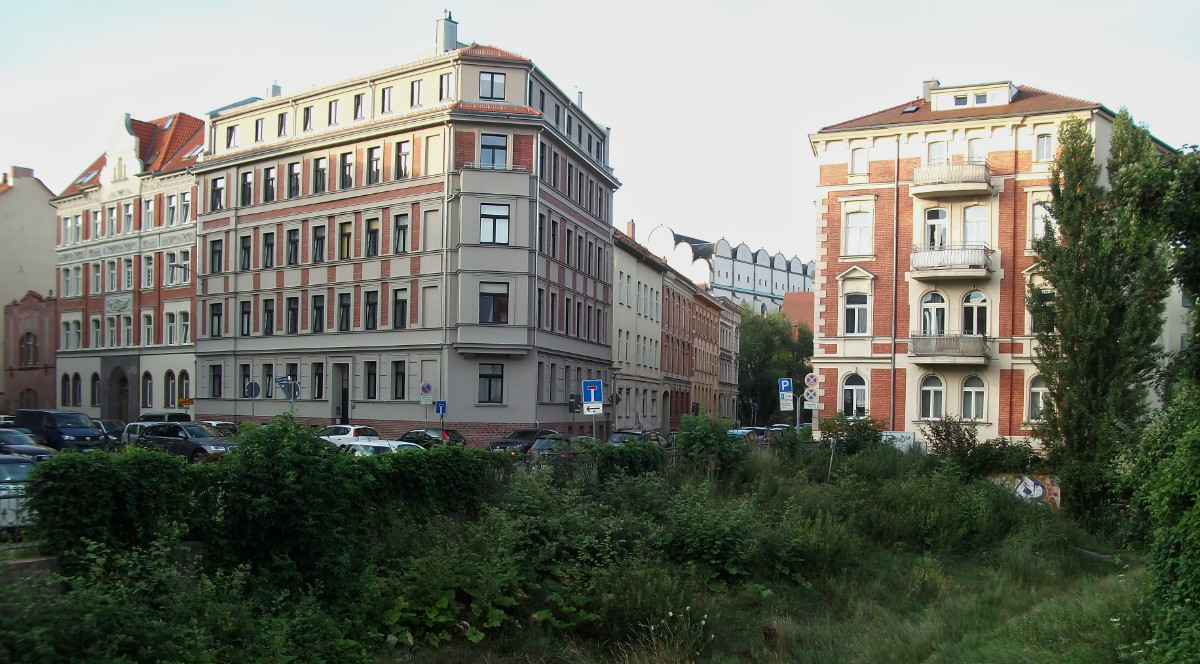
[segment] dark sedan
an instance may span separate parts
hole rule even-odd
[[[36,462],[44,461],[57,454],[57,450],[44,445],[40,445],[27,435],[12,429],[0,429],[0,454],[9,454],[21,456]]]
[[[137,440],[140,445],[153,449],[157,449],[188,458],[192,462],[200,461],[210,454],[227,452],[237,448],[236,444],[211,426],[189,422],[167,422],[153,425],[143,431]]]
[[[515,429],[502,438],[490,442],[487,447],[488,451],[499,452],[507,452],[511,454],[522,454],[527,453],[534,442],[539,438],[559,433],[552,429],[539,428]]]
[[[408,431],[399,437],[399,441],[414,443],[426,448],[438,445],[466,445],[466,440],[458,430],[438,428],[422,428]]]

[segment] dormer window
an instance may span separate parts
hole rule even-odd
[[[985,91],[981,93],[975,93],[975,105],[982,105],[987,104],[988,100],[988,95]]]
[[[967,106],[968,100],[967,95],[956,95],[954,98],[954,106]]]

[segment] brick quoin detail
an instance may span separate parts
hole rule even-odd
[[[823,417],[832,417],[837,411],[839,394],[839,386],[838,373],[837,369],[823,369],[818,370],[822,380],[818,382],[818,387],[824,391],[820,398],[821,408],[818,412],[818,416]]]
[[[420,297],[419,292],[418,280],[414,279],[410,281],[409,300],[409,323],[412,328],[418,326],[418,314]]]
[[[823,343],[819,345],[822,351],[826,354],[836,354],[838,347],[836,343],[830,344]]]
[[[513,138],[514,151],[513,158],[514,167],[524,168],[532,173],[535,161],[534,149],[534,140],[533,136],[521,134],[517,134]]]
[[[420,236],[421,226],[420,203],[413,203],[411,211],[409,239],[410,245],[410,251],[415,252],[420,251],[421,247]]]
[[[475,145],[476,133],[469,131],[456,131],[454,135],[455,148],[454,149],[454,164],[457,169],[475,161]]]
[[[872,353],[878,355],[891,355],[891,343],[872,343]],[[905,342],[898,342],[896,345],[896,355],[904,355],[908,353],[908,344]]]

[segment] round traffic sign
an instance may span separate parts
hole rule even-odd
[[[427,380],[420,385],[421,393],[427,395],[432,392],[432,386]]]
[[[244,396],[251,399],[256,398],[260,395],[261,391],[259,383],[255,381],[248,381],[244,387]]]
[[[810,387],[805,389],[804,394],[804,400],[811,402],[817,400],[817,389],[814,387]]]
[[[814,373],[810,373],[805,376],[804,380],[804,384],[808,387],[816,387],[818,382],[818,376]]]

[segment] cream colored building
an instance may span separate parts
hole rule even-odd
[[[614,404],[614,425],[616,429],[653,429],[669,433],[669,422],[661,362],[662,352],[662,308],[663,276],[667,266],[621,231],[614,231],[614,269],[615,275],[613,313],[613,359],[615,394],[620,400]]]
[[[718,391],[718,402],[717,415],[734,420],[737,416],[737,403],[740,392],[739,385],[740,357],[740,330],[742,311],[740,305],[726,298],[720,298],[722,309],[720,313]]]
[[[51,252],[55,242],[54,211],[49,202],[53,194],[34,174],[33,169],[11,166],[8,172],[0,173],[0,229],[6,241],[0,251],[0,303],[7,304],[21,299],[30,291],[50,297],[56,287],[54,267],[44,257]],[[5,326],[0,323],[0,344],[18,343],[4,337]],[[0,394],[6,394],[4,379],[0,374]],[[51,349],[42,348],[43,353],[53,353]],[[8,402],[17,403],[15,396]]]

